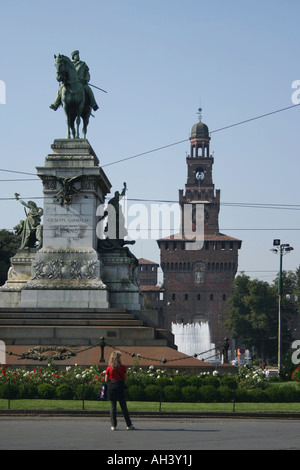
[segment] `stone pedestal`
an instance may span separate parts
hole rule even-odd
[[[8,274],[8,278],[6,282],[0,289],[0,307],[4,307],[11,308],[18,307],[21,297],[21,291],[25,284],[31,279],[32,265],[35,256],[36,250],[33,249],[29,250],[30,249],[20,251],[10,260],[11,264]]]
[[[43,228],[43,247],[29,258],[20,253],[13,258],[12,272],[6,285],[6,290],[18,290],[18,296],[13,298],[13,305],[9,304],[8,297],[0,297],[0,303],[4,306],[15,306],[17,297],[19,301],[18,308],[109,308],[108,290],[101,279],[101,263],[97,249],[98,239],[96,233],[97,220],[96,213],[97,207],[104,202],[105,196],[110,190],[111,185],[99,164],[99,160],[87,140],[77,139],[62,139],[54,141],[51,147],[53,152],[46,157],[44,166],[36,169],[43,183],[44,201]]]
[[[14,290],[19,291],[29,281],[31,277],[31,273],[32,263],[35,257],[36,250],[32,249],[24,250],[18,252],[15,256],[10,259],[11,265],[8,274],[8,278],[1,290],[6,291]]]
[[[103,281],[108,288],[110,293],[110,305],[114,308],[124,308],[130,310],[139,311],[143,308],[144,300],[138,284],[137,271],[138,267],[138,263],[135,257],[130,252],[128,248],[121,248],[108,251],[101,251],[101,259],[103,264],[102,275]]]
[[[12,258],[8,281],[0,290],[0,338],[8,345],[32,349],[36,345],[77,347],[98,344],[102,336],[115,347],[127,345],[134,346],[162,347],[164,352],[167,347],[175,348],[172,334],[156,328],[154,323],[148,324],[147,316],[142,313],[143,297],[137,282],[138,261],[125,245],[131,243],[121,239],[111,240],[107,238],[99,240],[104,233],[99,228],[105,220],[97,216],[99,206],[104,204],[106,194],[110,192],[111,185],[99,164],[98,159],[88,141],[79,139],[63,139],[54,141],[51,154],[46,157],[44,166],[37,168],[38,175],[42,181],[44,196],[43,219],[43,248],[20,251]]]

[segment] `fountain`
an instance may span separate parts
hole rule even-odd
[[[196,323],[190,323],[186,324],[180,323],[171,323],[171,330],[175,337],[174,341],[178,348],[178,351],[190,356],[192,356],[195,354],[199,354],[198,359],[211,360],[208,358],[217,359],[214,356],[215,351],[207,351],[216,347],[211,341],[210,331],[208,322],[198,322]]]

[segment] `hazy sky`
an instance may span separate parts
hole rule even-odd
[[[24,215],[23,207],[12,198],[17,191],[24,200],[33,199],[42,204],[42,185],[38,177],[4,171],[8,170],[36,174],[36,166],[42,166],[54,139],[66,136],[65,116],[61,108],[56,113],[48,108],[54,100],[58,86],[55,76],[54,54],[62,53],[69,56],[74,49],[79,49],[81,58],[90,66],[91,83],[106,90],[107,94],[94,90],[100,108],[88,127],[88,139],[97,154],[112,185],[112,193],[127,183],[128,191],[128,204],[143,204],[143,200],[178,201],[178,189],[184,189],[187,173],[185,157],[190,148],[188,140],[192,126],[198,120],[197,108],[203,106],[202,119],[211,130],[211,150],[214,154],[214,184],[221,192],[220,231],[243,240],[239,258],[239,268],[251,276],[270,281],[274,278],[279,267],[279,258],[270,252],[274,237],[293,246],[296,250],[284,258],[284,268],[294,270],[300,265],[299,216],[299,119],[300,107],[289,109],[246,123],[216,132],[220,128],[292,106],[292,96],[300,97],[292,87],[293,82],[300,80],[299,39],[300,0],[252,0],[213,0],[209,2],[200,0],[92,0],[88,1],[0,0],[1,21],[0,114],[1,127],[0,202],[1,228],[12,229]],[[159,262],[159,252],[155,240],[138,240],[134,250],[135,255]],[[175,143],[184,142],[122,162],[117,161]]]

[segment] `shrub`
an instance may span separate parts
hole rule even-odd
[[[297,389],[296,390],[294,386],[287,385],[287,386],[280,387],[276,386],[271,386],[267,388],[265,392],[268,400],[274,403],[277,402],[281,402],[285,403],[294,402],[299,400],[299,393]]]
[[[199,395],[197,387],[190,385],[183,387],[181,391],[183,401],[186,402],[194,402],[198,401]]]
[[[282,400],[282,390],[280,387],[274,386],[270,386],[272,387],[267,388],[265,393],[266,393],[267,400],[274,403],[283,401]]]
[[[220,383],[220,381],[219,377],[213,376],[207,376],[209,377],[205,377],[204,382],[203,382],[205,386],[212,386],[216,388],[219,387]]]
[[[296,396],[298,395],[297,391],[294,386],[290,385],[282,387],[281,386],[282,392],[282,401],[287,402],[293,402],[297,401],[298,397]]]
[[[161,391],[161,387],[158,385],[151,384],[151,385],[146,386],[144,391],[145,395],[145,399],[148,401],[160,401]]]
[[[237,380],[238,378],[239,387],[244,387],[249,390],[249,389],[264,388],[267,386],[268,382],[264,373],[261,371],[249,365],[245,365],[239,369],[238,375]]]
[[[38,385],[38,390],[37,388],[39,398],[44,399],[50,399],[54,398],[55,394],[55,388],[53,385],[44,383],[45,384],[42,384]]]
[[[38,394],[38,389],[36,385],[32,383],[24,383],[19,386],[19,398],[27,399],[31,399],[35,398]]]
[[[204,384],[204,378],[201,376],[190,376],[187,381],[189,385],[194,386],[198,388]]]
[[[233,390],[237,388],[237,381],[235,377],[231,376],[222,376],[220,380],[220,385],[222,386],[226,386]]]
[[[56,389],[56,398],[63,400],[68,400],[73,399],[74,395],[74,388],[72,385],[68,384],[60,384]]]
[[[143,401],[145,396],[144,394],[144,390],[141,386],[137,385],[132,385],[127,388],[127,396],[128,400],[135,401]]]
[[[201,402],[212,402],[217,401],[218,393],[216,387],[212,385],[203,385],[203,386],[199,388],[199,398]]]
[[[163,375],[161,376],[157,379],[156,378],[157,382],[158,383],[163,387],[167,386],[168,385],[172,385],[172,381],[171,377],[164,375]]]
[[[257,403],[261,402],[265,402],[267,397],[266,396],[265,391],[259,388],[257,389],[251,389],[247,394],[247,398],[249,402],[253,402]]]
[[[13,399],[17,397],[18,395],[18,386],[15,384],[11,384],[7,382],[1,385],[0,386],[0,398],[11,399]]]
[[[181,390],[178,386],[172,385],[168,385],[164,387],[163,394],[164,400],[168,402],[177,402],[181,400]]]
[[[248,390],[242,387],[240,388],[239,386],[236,391],[236,402],[240,402],[240,403],[249,401],[248,395]]]
[[[300,382],[300,366],[298,366],[293,372],[291,376],[292,380],[295,381]]]
[[[223,402],[230,402],[233,400],[234,394],[234,390],[228,386],[226,385],[219,385],[221,386],[217,389],[218,401]]]
[[[128,376],[126,380],[126,384],[128,388],[133,385],[136,385],[138,381],[134,376]]]
[[[96,385],[97,386],[94,386],[90,384],[82,383],[83,384],[78,384],[75,388],[75,398],[77,399],[84,400],[82,399],[89,400],[96,400],[100,397],[100,393],[101,387]]]
[[[271,376],[270,376],[268,380],[269,380],[269,383],[278,382],[283,382],[283,379],[278,375],[273,375]]]
[[[187,385],[187,381],[188,383],[187,377],[178,375],[173,377],[173,381],[172,381],[174,386],[183,387]]]

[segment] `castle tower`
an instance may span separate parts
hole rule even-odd
[[[208,321],[210,329],[212,342],[217,345],[222,343],[226,335],[224,324],[227,314],[227,301],[232,292],[232,285],[238,266],[238,251],[241,247],[241,240],[219,233],[220,190],[215,190],[213,182],[213,169],[214,159],[210,152],[210,138],[208,126],[202,122],[200,117],[199,122],[192,127],[190,139],[190,154],[186,157],[187,169],[187,179],[184,190],[179,190],[179,203],[184,211],[187,207],[192,206],[192,222],[193,230],[203,230],[202,243],[197,247],[188,242],[185,236],[172,236],[158,240],[161,259],[161,267],[163,272],[165,293],[163,310],[167,328],[171,328],[171,323],[189,323],[201,321]],[[203,219],[201,227],[197,226],[195,218],[197,211],[197,206],[202,208]]]

